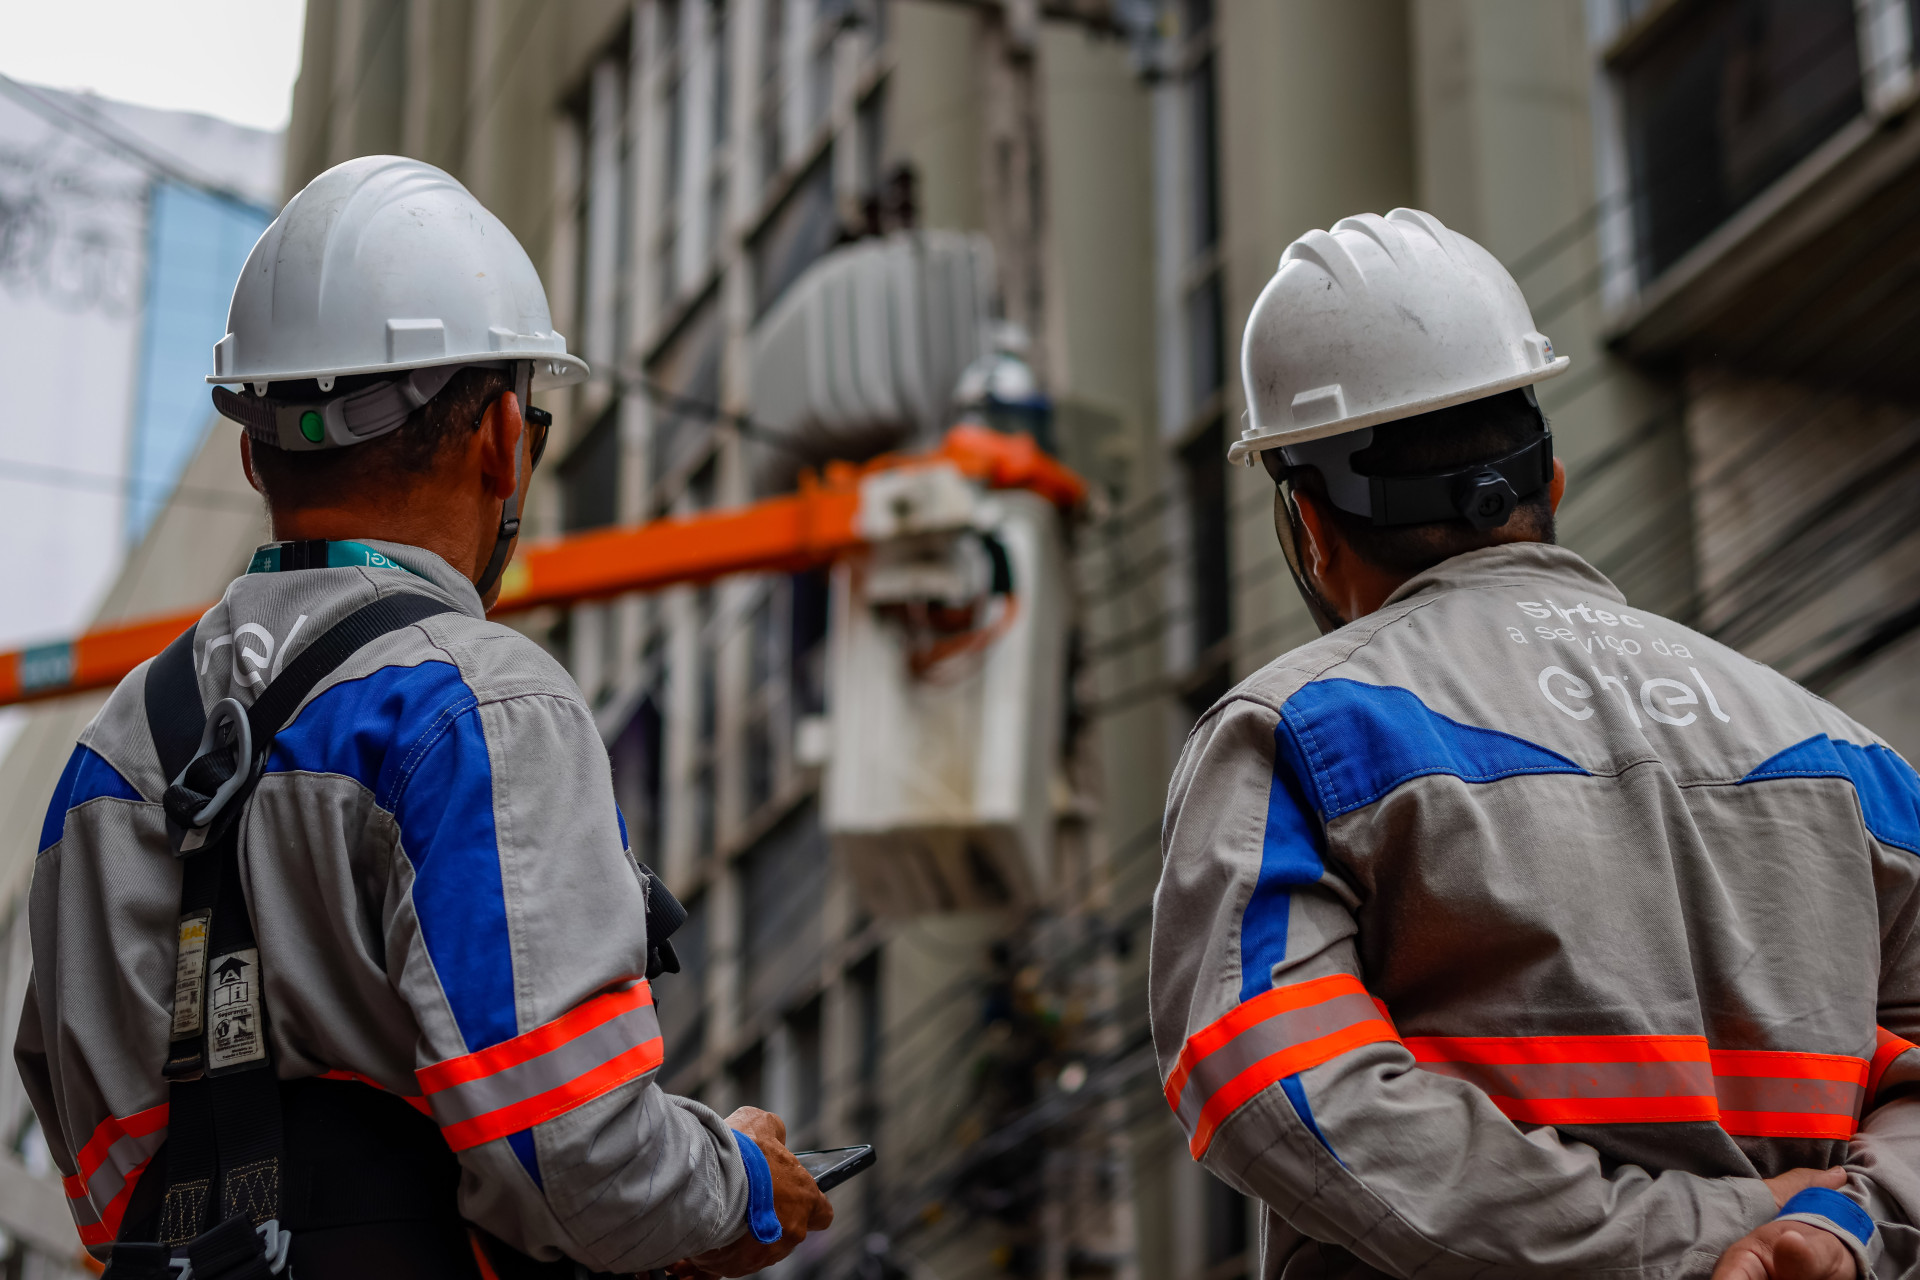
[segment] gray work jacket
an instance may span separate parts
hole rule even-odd
[[[1788,1211],[1833,1230],[1882,1275],[1905,1272],[1920,1252],[1920,1100],[1897,1090],[1920,1076],[1920,892],[1920,779],[1889,747],[1829,704],[1699,633],[1626,604],[1616,589],[1570,550],[1523,543],[1460,555],[1409,581],[1377,612],[1281,657],[1232,690],[1193,728],[1170,788],[1152,938],[1150,997],[1161,1081],[1196,1159],[1264,1205],[1263,1276],[1707,1275],[1724,1247],[1777,1214],[1764,1178],[1798,1166],[1848,1165],[1847,1191],[1803,1194]]]
[[[577,685],[535,642],[487,619],[470,581],[419,548],[369,541],[366,565],[243,575],[199,623],[194,654],[205,705],[230,695],[248,704],[305,644],[375,596],[414,591],[456,608],[370,643],[317,687],[280,734],[244,820],[239,848],[242,879],[257,934],[275,1065],[281,1077],[346,1076],[409,1098],[434,1118],[462,1163],[461,1212],[522,1251],[618,1273],[654,1267],[729,1242],[745,1229],[749,1183],[735,1139],[716,1114],[653,1083],[663,1054],[645,970],[644,893],[612,792],[608,758]],[[15,1053],[85,1242],[103,1258],[147,1160],[165,1137],[168,1091],[160,1075],[169,1040],[182,864],[170,854],[160,801],[165,788],[143,708],[144,665],[125,679],[81,737],[46,816],[29,899],[33,970]]]

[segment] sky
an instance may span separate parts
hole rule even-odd
[[[0,73],[32,83],[82,91],[150,107],[198,112],[258,128],[280,130],[289,122],[292,89],[299,65],[305,0],[24,0],[0,0]]]

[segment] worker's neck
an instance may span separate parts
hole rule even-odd
[[[431,552],[476,582],[493,543],[493,528],[487,528],[483,552],[478,512],[468,513],[472,518],[464,520],[449,516],[445,504],[433,500],[397,504],[356,504],[271,511],[271,531],[275,541],[321,540],[374,540],[407,545]]]
[[[1349,622],[1364,617],[1382,607],[1390,596],[1412,578],[1412,574],[1385,569],[1370,563],[1344,545],[1328,562],[1315,565],[1316,585],[1326,601],[1338,611],[1341,619]]]

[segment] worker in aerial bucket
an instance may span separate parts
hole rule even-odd
[[[1920,1258],[1920,1015],[1920,778],[1875,735],[1817,697],[1701,634],[1634,605],[1578,555],[1554,545],[1553,514],[1566,482],[1531,386],[1565,369],[1510,276],[1486,251],[1426,213],[1354,216],[1292,243],[1247,320],[1242,357],[1248,424],[1230,454],[1272,475],[1276,531],[1321,637],[1273,661],[1223,697],[1192,729],[1170,787],[1150,954],[1153,1026],[1163,1090],[1197,1160],[1263,1206],[1262,1276],[1841,1277],[1908,1274]]]
[[[214,359],[214,406],[241,425],[240,459],[269,508],[274,538],[194,628],[125,679],[81,736],[47,814],[29,902],[34,964],[15,1053],[85,1243],[113,1277],[176,1277],[186,1257],[194,1280],[297,1274],[300,1279],[630,1273],[691,1258],[682,1274],[744,1275],[775,1263],[833,1214],[772,1115],[745,1107],[725,1119],[656,1085],[663,1049],[648,978],[676,965],[664,936],[685,914],[630,851],[593,716],[570,676],[533,641],[488,620],[550,419],[527,397],[588,375],[553,328],[537,271],[507,228],[446,173],[414,160],[374,156],[334,166],[293,197],[246,261]]]

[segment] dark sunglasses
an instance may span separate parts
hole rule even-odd
[[[529,469],[538,467],[548,441],[550,428],[553,420],[550,411],[528,404],[523,411],[523,419],[529,430]],[[476,430],[488,409],[497,401],[496,397],[483,404],[475,419]]]
[[[538,466],[548,441],[550,428],[553,420],[550,412],[544,409],[529,405],[523,416],[532,433],[530,444],[530,468]]]

